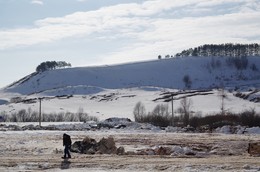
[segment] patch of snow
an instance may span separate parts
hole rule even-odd
[[[224,127],[220,127],[215,130],[216,133],[231,134],[231,131],[230,126],[222,126]]]
[[[249,128],[242,126],[231,126],[227,125],[227,126],[220,127],[216,129],[215,130],[216,133],[231,134],[260,134],[260,127],[253,127]]]
[[[195,153],[192,149],[188,147],[174,146],[173,145],[171,152],[172,152],[171,156],[186,155],[195,154]]]
[[[174,156],[179,155],[184,153],[184,151],[182,147],[180,146],[174,146],[172,149],[172,153],[173,151],[172,156]]]
[[[251,134],[260,134],[260,127],[253,127],[251,128],[246,128],[245,131],[246,133]]]

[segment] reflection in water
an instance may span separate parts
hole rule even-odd
[[[69,159],[64,159],[61,163],[61,164],[60,168],[63,169],[69,169],[70,167],[71,162],[69,161],[67,160]]]

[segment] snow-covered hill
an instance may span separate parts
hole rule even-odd
[[[260,64],[260,57],[252,57],[248,58],[249,62],[247,70],[237,70],[234,66],[226,64],[227,58],[190,57],[184,58],[177,58],[143,62],[110,66],[71,68],[56,70],[52,70],[32,75],[4,89],[8,92],[14,92],[26,95],[55,89],[59,91],[62,89],[66,89],[68,91],[76,87],[77,92],[84,93],[84,86],[91,86],[112,89],[127,88],[145,86],[151,86],[167,88],[181,89],[185,89],[185,84],[183,81],[183,76],[188,75],[192,82],[191,87],[193,89],[210,88],[215,88],[223,85],[226,87],[255,86],[259,86],[260,74],[260,69],[255,71],[250,68],[253,64],[258,67]],[[218,62],[219,66],[212,64]]]
[[[193,103],[193,111],[205,114],[219,111],[220,107],[219,98],[219,93],[216,89],[220,87],[224,87],[228,95],[227,104],[227,109],[238,112],[244,109],[253,108],[258,111],[260,110],[259,103],[254,103],[259,100],[260,76],[260,57],[248,57],[247,69],[239,70],[233,64],[228,63],[228,57],[184,57],[132,63],[108,66],[84,67],[70,68],[46,71],[41,73],[34,73],[0,90],[0,112],[8,113],[22,109],[31,108],[37,110],[37,97],[50,97],[44,103],[44,112],[54,112],[65,111],[76,112],[79,108],[83,108],[87,113],[96,115],[102,118],[118,116],[132,118],[132,112],[135,104],[139,101],[143,102],[149,111],[157,104],[165,102],[161,100],[155,101],[160,98],[162,93],[169,92],[178,92],[181,90],[209,90],[207,95],[192,95]],[[23,100],[28,98],[33,100],[21,103],[12,103],[13,97],[19,97]],[[190,82],[190,88],[183,80],[185,76],[189,78]],[[175,104],[179,103],[177,99]],[[189,96],[189,92],[185,95]]]

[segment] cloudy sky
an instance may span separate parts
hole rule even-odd
[[[0,88],[5,86],[35,71],[36,66],[45,61],[65,61],[69,62],[74,66],[85,66],[110,64],[157,59],[158,55],[175,54],[184,49],[201,45],[207,43],[260,43],[260,0],[0,0],[0,79]]]

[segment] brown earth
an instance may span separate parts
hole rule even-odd
[[[68,169],[68,171],[78,171],[82,170],[93,171],[106,171],[110,170],[117,171],[192,171],[196,170],[203,171],[260,171],[260,157],[254,157],[247,154],[248,142],[260,142],[260,135],[237,135],[215,134],[202,134],[168,133],[163,132],[159,133],[149,132],[142,132],[138,133],[137,131],[129,132],[117,130],[108,131],[70,131],[66,133],[71,134],[72,142],[81,140],[87,136],[99,140],[104,137],[112,136],[115,140],[117,147],[122,146],[129,152],[133,152],[137,153],[147,149],[151,149],[158,146],[169,147],[179,146],[182,147],[188,147],[194,151],[196,155],[187,155],[183,154],[173,155],[107,155],[91,155],[72,153],[72,159],[66,160],[60,159],[63,154],[62,139],[63,131],[36,131],[0,132],[0,171],[58,171],[64,169]]]

